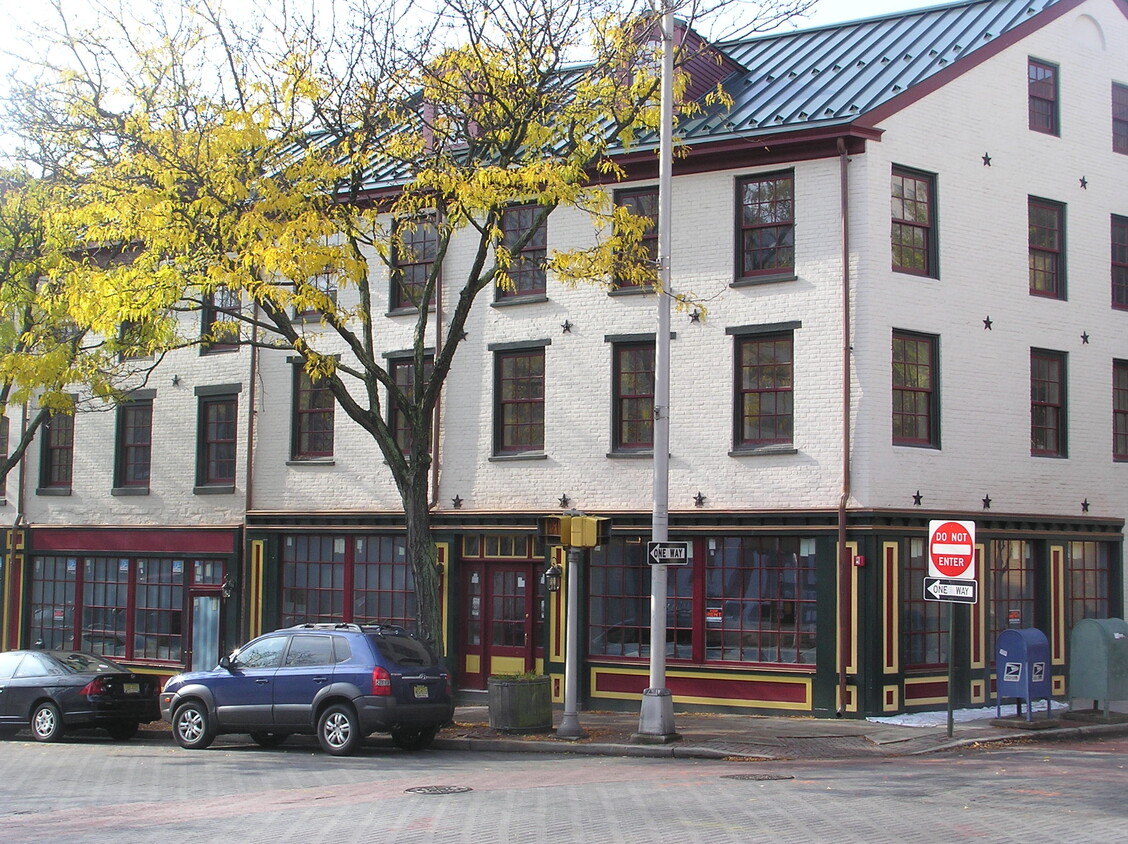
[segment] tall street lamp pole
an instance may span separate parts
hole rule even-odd
[[[673,3],[669,0],[661,0],[661,77],[658,215],[658,271],[659,285],[655,363],[652,541],[664,542],[668,540],[669,434],[670,410],[670,332],[672,292],[671,285],[671,212],[673,93],[673,38],[674,26]],[[643,692],[638,732],[631,738],[637,743],[666,743],[681,738],[675,731],[672,695],[666,687],[666,634],[667,564],[652,565],[649,687]]]

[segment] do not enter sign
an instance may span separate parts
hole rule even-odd
[[[930,576],[953,579],[975,579],[974,553],[975,539],[975,523],[970,521],[932,520],[929,524],[929,538],[928,547]]]

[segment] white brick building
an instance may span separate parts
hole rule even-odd
[[[670,572],[668,683],[676,698],[699,705],[827,714],[836,710],[843,666],[846,711],[870,714],[938,704],[946,699],[948,608],[922,598],[928,520],[946,517],[977,522],[980,603],[955,615],[956,702],[990,701],[992,641],[1006,627],[1038,627],[1050,638],[1054,695],[1065,695],[1068,631],[1080,617],[1124,615],[1123,526],[1128,507],[1128,13],[1123,0],[985,0],[718,46],[745,69],[725,83],[736,99],[731,114],[694,119],[680,127],[691,152],[674,166],[673,288],[700,303],[673,319],[669,490],[671,538],[692,542],[694,565]],[[285,352],[233,350],[171,355],[139,396],[151,404],[151,467],[143,484],[122,480],[122,410],[75,419],[70,478],[49,474],[47,451],[33,447],[19,480],[9,477],[5,516],[19,525],[5,570],[6,640],[96,647],[157,671],[214,661],[220,647],[297,619],[405,618],[408,603],[399,496],[371,438],[336,410],[329,454],[308,454],[295,444],[295,367]],[[594,553],[584,583],[584,698],[595,705],[632,707],[647,682],[649,576],[643,557],[649,533],[653,469],[647,423],[623,427],[620,409],[651,396],[656,300],[648,291],[568,287],[548,277],[544,291],[478,304],[442,399],[434,516],[444,562],[449,655],[463,689],[482,689],[488,673],[535,668],[559,677],[563,669],[562,601],[538,587],[541,571],[561,553],[536,537],[540,517],[570,507],[613,518],[612,543]],[[505,446],[497,375],[509,355],[531,364],[545,421],[523,448]],[[593,242],[592,222],[577,211],[557,210],[548,220],[548,248]],[[411,317],[377,304],[386,356],[410,348]],[[652,153],[624,157],[631,179],[608,190],[657,189]],[[216,400],[235,422],[211,440],[200,415]],[[225,454],[220,483],[205,473],[208,444]],[[442,269],[454,279],[470,257],[454,247]]]

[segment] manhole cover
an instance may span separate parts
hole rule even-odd
[[[736,774],[732,775],[724,775],[720,778],[737,780],[758,781],[766,781],[789,780],[794,779],[793,775],[773,774]]]
[[[439,785],[435,786],[422,786],[405,789],[405,793],[436,795],[441,795],[463,793],[472,791],[471,787],[460,786]]]

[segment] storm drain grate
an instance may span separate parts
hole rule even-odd
[[[444,795],[471,792],[472,788],[463,786],[443,785],[437,785],[435,786],[422,786],[409,788],[405,789],[405,793],[433,795]]]
[[[753,781],[769,781],[790,780],[795,778],[791,775],[777,774],[736,774],[732,775],[724,775],[720,778],[727,779]]]

